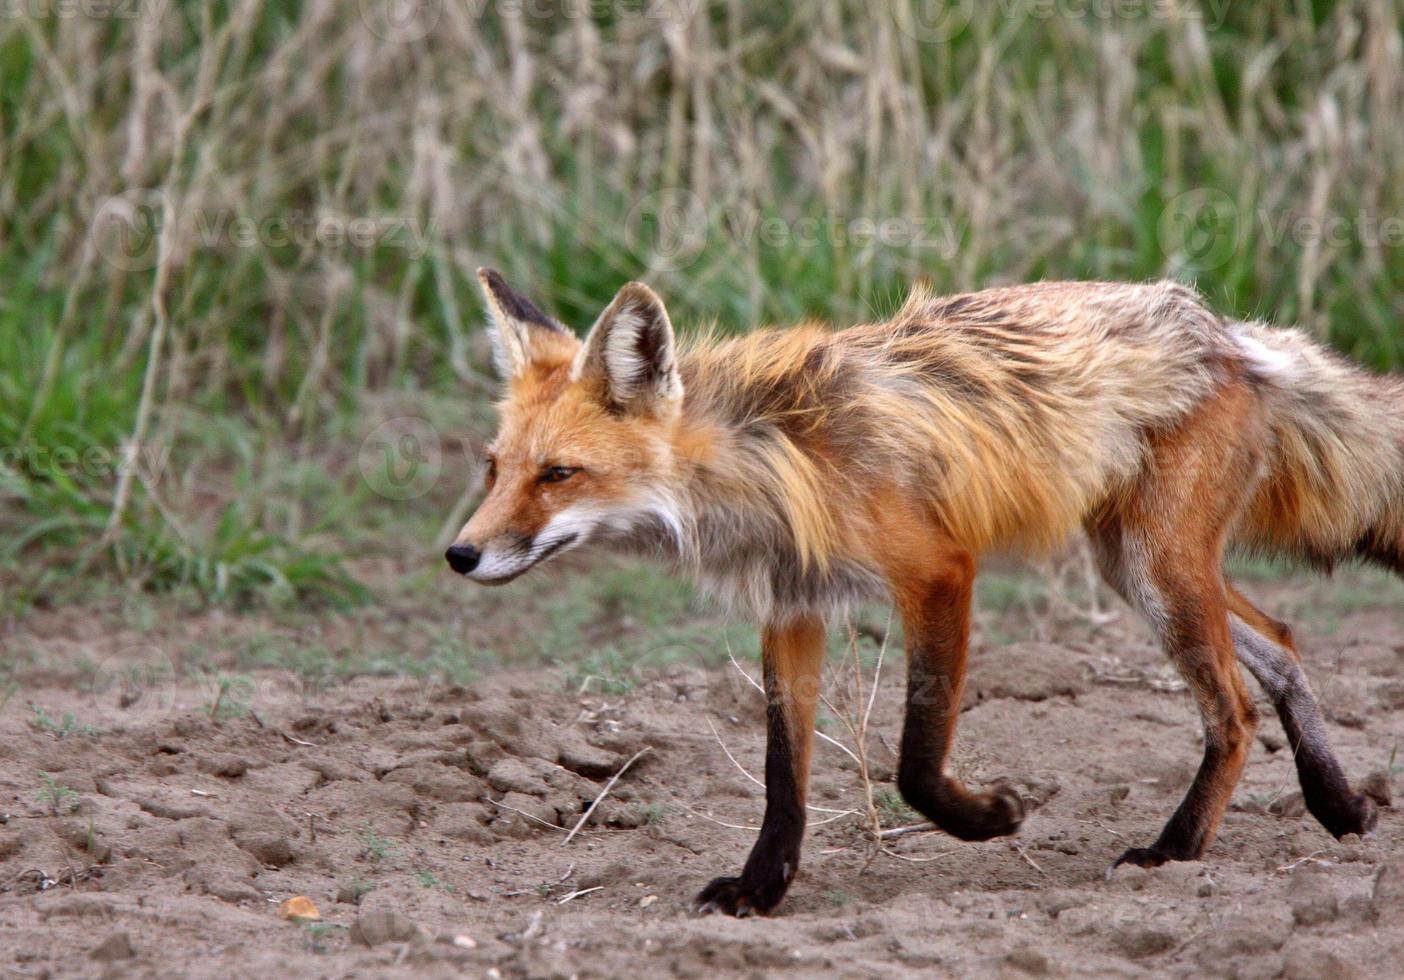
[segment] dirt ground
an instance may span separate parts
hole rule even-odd
[[[1061,630],[1053,641],[1006,640],[987,617],[975,648],[956,758],[960,774],[974,785],[1007,778],[1029,802],[1030,814],[1017,839],[970,845],[930,832],[894,837],[876,854],[864,834],[866,799],[852,757],[829,741],[818,744],[805,864],[778,916],[760,921],[690,916],[690,899],[711,877],[740,868],[761,815],[762,700],[738,669],[672,664],[652,670],[625,692],[544,669],[505,669],[468,685],[365,675],[317,685],[291,670],[257,669],[236,685],[180,677],[141,630],[70,612],[39,611],[5,633],[9,649],[43,647],[0,693],[0,976],[768,976],[1018,975],[1332,977],[1404,975],[1404,826],[1385,808],[1373,838],[1334,841],[1303,812],[1279,725],[1264,702],[1260,739],[1219,836],[1203,862],[1104,874],[1124,847],[1149,842],[1177,804],[1198,760],[1201,739],[1189,695],[1131,619]],[[1351,777],[1387,799],[1404,730],[1404,623],[1389,602],[1337,602],[1338,592],[1294,580],[1249,588],[1272,609],[1294,615],[1334,743]],[[890,784],[901,694],[901,651],[885,655],[868,744],[878,813],[886,827],[912,823]],[[836,663],[823,731],[852,751],[844,705],[858,703]],[[217,613],[195,612],[169,628],[196,632],[213,645],[240,627]],[[279,902],[305,895],[321,910],[318,924],[281,919]],[[572,840],[567,833],[625,762],[643,750]]]

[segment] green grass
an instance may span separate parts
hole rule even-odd
[[[359,837],[363,847],[363,855],[373,861],[381,861],[393,855],[396,849],[394,842],[390,839],[381,835],[367,822],[360,831]]]
[[[203,709],[216,721],[247,716],[251,711],[251,703],[255,690],[254,681],[245,675],[233,675],[216,674],[203,678],[210,691],[210,697]]]
[[[81,798],[77,792],[71,788],[58,783],[52,774],[40,770],[39,774],[41,789],[37,797],[40,802],[46,806],[54,816],[77,811],[81,804]]]
[[[1282,580],[1300,572],[1300,565],[1282,558],[1247,555],[1230,554],[1225,561],[1225,572],[1230,581],[1243,582],[1274,582]]]
[[[31,724],[36,730],[51,733],[62,739],[74,735],[96,736],[101,733],[96,728],[79,722],[76,716],[70,712],[64,714],[60,720],[53,720],[42,708],[35,706]]]
[[[682,329],[714,323],[723,333],[814,316],[845,322],[890,313],[917,278],[943,291],[1051,277],[1193,280],[1222,312],[1300,324],[1375,369],[1404,366],[1404,248],[1389,238],[1404,213],[1404,129],[1398,116],[1400,11],[1380,3],[1208,5],[1204,17],[1164,18],[1153,3],[1109,16],[1052,14],[1047,4],[958,5],[949,30],[930,31],[927,3],[691,4],[682,64],[637,4],[589,6],[588,22],[527,16],[516,48],[493,4],[472,22],[449,17],[425,38],[377,37],[355,3],[325,10],[298,1],[256,8],[182,0],[160,7],[151,60],[137,58],[135,18],[10,17],[0,30],[0,434],[0,616],[106,596],[104,582],[185,605],[267,612],[352,610],[420,590],[464,496],[495,398],[472,267],[489,263],[581,330],[624,280],[643,277],[662,292]],[[394,645],[346,654],[315,643],[276,651],[304,676],[408,670],[465,682],[486,666],[537,658],[626,687],[643,664],[716,659],[723,639],[684,586],[622,570],[537,603],[525,589],[462,602],[525,604],[518,636],[465,639],[449,629],[410,663]],[[410,570],[396,594],[372,593],[362,563],[382,560]],[[981,603],[997,610],[1032,599],[1022,585],[982,580]],[[137,434],[140,462],[127,504],[115,507],[121,455]],[[341,220],[342,239],[288,236],[278,227],[315,218]],[[416,442],[374,443],[382,422],[419,419]],[[134,214],[125,252],[105,216]],[[1341,221],[1339,240],[1322,238],[1301,221]],[[635,621],[618,643],[604,634],[624,608]],[[240,665],[272,662],[273,649],[238,651]],[[372,222],[375,234],[351,236],[353,220]],[[590,56],[568,57],[588,35]]]
[[[874,800],[884,824],[890,827],[903,826],[922,821],[922,817],[902,799],[898,792],[891,790],[875,793]]]

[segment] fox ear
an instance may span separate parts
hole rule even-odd
[[[608,405],[640,414],[665,414],[676,409],[681,400],[683,389],[676,361],[674,330],[661,300],[647,285],[631,282],[622,287],[591,329],[576,360],[574,369],[577,379],[597,384]]]
[[[530,364],[567,360],[574,354],[578,342],[571,333],[527,298],[511,288],[496,270],[481,267],[477,273],[486,298],[489,315],[489,334],[492,341],[494,364],[500,376],[505,380],[520,376]]]

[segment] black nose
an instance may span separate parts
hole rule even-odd
[[[445,557],[454,572],[461,574],[471,573],[477,566],[481,557],[480,550],[470,545],[453,545],[446,550]]]

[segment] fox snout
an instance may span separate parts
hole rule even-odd
[[[456,573],[466,575],[472,573],[478,565],[481,558],[481,553],[478,548],[467,544],[454,544],[446,550],[445,557],[452,570]]]
[[[583,540],[582,534],[577,531],[564,531],[559,533],[541,534],[530,536],[519,534],[502,535],[490,540],[482,547],[466,543],[456,543],[446,550],[445,558],[452,570],[480,584],[497,585],[511,581],[530,569]]]

